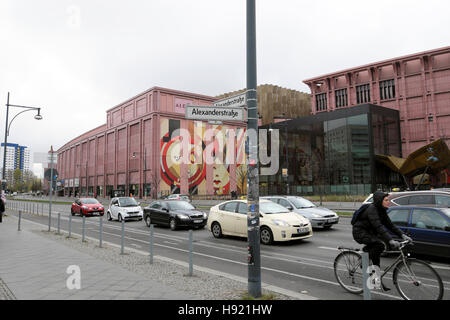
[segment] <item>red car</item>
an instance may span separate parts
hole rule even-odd
[[[71,213],[72,215],[79,214],[82,216],[85,215],[85,216],[89,215],[93,216],[94,215],[98,215],[103,216],[104,214],[104,208],[103,206],[97,199],[93,198],[78,198],[73,204],[72,202]]]

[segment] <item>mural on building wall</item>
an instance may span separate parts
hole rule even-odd
[[[212,131],[208,134],[213,137],[210,148],[207,148],[206,125],[199,121],[189,121],[188,126],[188,130],[190,137],[190,164],[187,164],[187,174],[189,194],[208,194],[206,177],[207,175],[207,152],[211,152],[211,158],[214,162],[211,166],[212,181],[208,182],[212,185],[212,192],[217,195],[229,194],[231,185],[230,166],[237,162],[236,175],[237,192],[245,192],[243,185],[246,187],[246,183],[241,183],[244,176],[242,168],[245,156],[243,156],[244,150],[243,146],[244,136],[244,130],[235,131],[236,138],[231,146],[228,137],[227,126],[217,125],[212,126]],[[160,188],[163,193],[177,193],[181,192],[182,182],[182,176],[181,172],[182,164],[182,138],[180,134],[180,120],[168,119],[161,119],[161,138],[160,142],[161,160],[161,175],[162,179]],[[233,160],[231,162],[226,160],[227,148],[234,148]],[[196,141],[201,141],[201,145],[196,146]],[[195,150],[196,147],[202,150]]]

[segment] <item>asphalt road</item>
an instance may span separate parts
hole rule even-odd
[[[329,230],[314,230],[314,236],[308,239],[275,244],[269,246],[261,245],[261,278],[263,282],[297,292],[328,300],[362,300],[362,296],[350,294],[340,287],[335,279],[333,269],[333,261],[338,252],[337,247],[341,245],[353,247],[361,247],[352,240],[350,218],[341,218],[339,223]],[[228,237],[217,239],[206,229],[193,230],[194,240],[193,248],[194,254],[194,271],[197,265],[246,278],[248,274],[247,255],[247,242],[245,238]],[[182,261],[188,262],[188,248],[189,230],[172,231],[167,227],[156,226],[154,230],[154,254]],[[127,221],[125,225],[125,247],[133,248],[148,252],[149,248],[150,234],[149,229],[143,221]],[[116,221],[107,221],[106,215],[103,220],[103,240],[121,245],[121,224]],[[431,262],[443,279],[445,288],[444,299],[450,300],[450,263],[434,258]],[[52,231],[57,228],[57,212],[61,212],[61,229],[68,231],[70,205],[54,205],[52,209]],[[388,276],[384,284],[392,288],[388,293],[372,291],[372,299],[381,300],[400,299],[391,280]],[[86,236],[99,239],[99,217],[88,217],[86,221]],[[48,216],[46,212],[45,215],[23,214],[21,218],[48,226]],[[72,220],[72,232],[81,234],[82,218],[76,215]],[[382,267],[392,260],[389,258],[382,258]],[[10,214],[18,215],[8,210]]]

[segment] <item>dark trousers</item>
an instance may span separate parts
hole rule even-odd
[[[369,254],[369,257],[373,264],[378,266],[379,268],[380,266],[380,259],[381,253],[385,250],[385,246],[383,242],[381,240],[373,242],[366,244],[366,245],[363,250]]]

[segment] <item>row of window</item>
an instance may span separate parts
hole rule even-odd
[[[395,98],[396,93],[395,88],[395,83],[393,79],[392,80],[379,81],[380,100],[384,100],[391,99]],[[356,103],[359,104],[368,103],[371,101],[370,96],[370,84],[363,84],[365,85],[356,86]],[[345,88],[343,89],[335,90],[335,96],[336,108],[348,106],[348,100],[347,89]],[[316,100],[316,111],[323,111],[327,110],[327,93],[322,93],[315,96]]]

